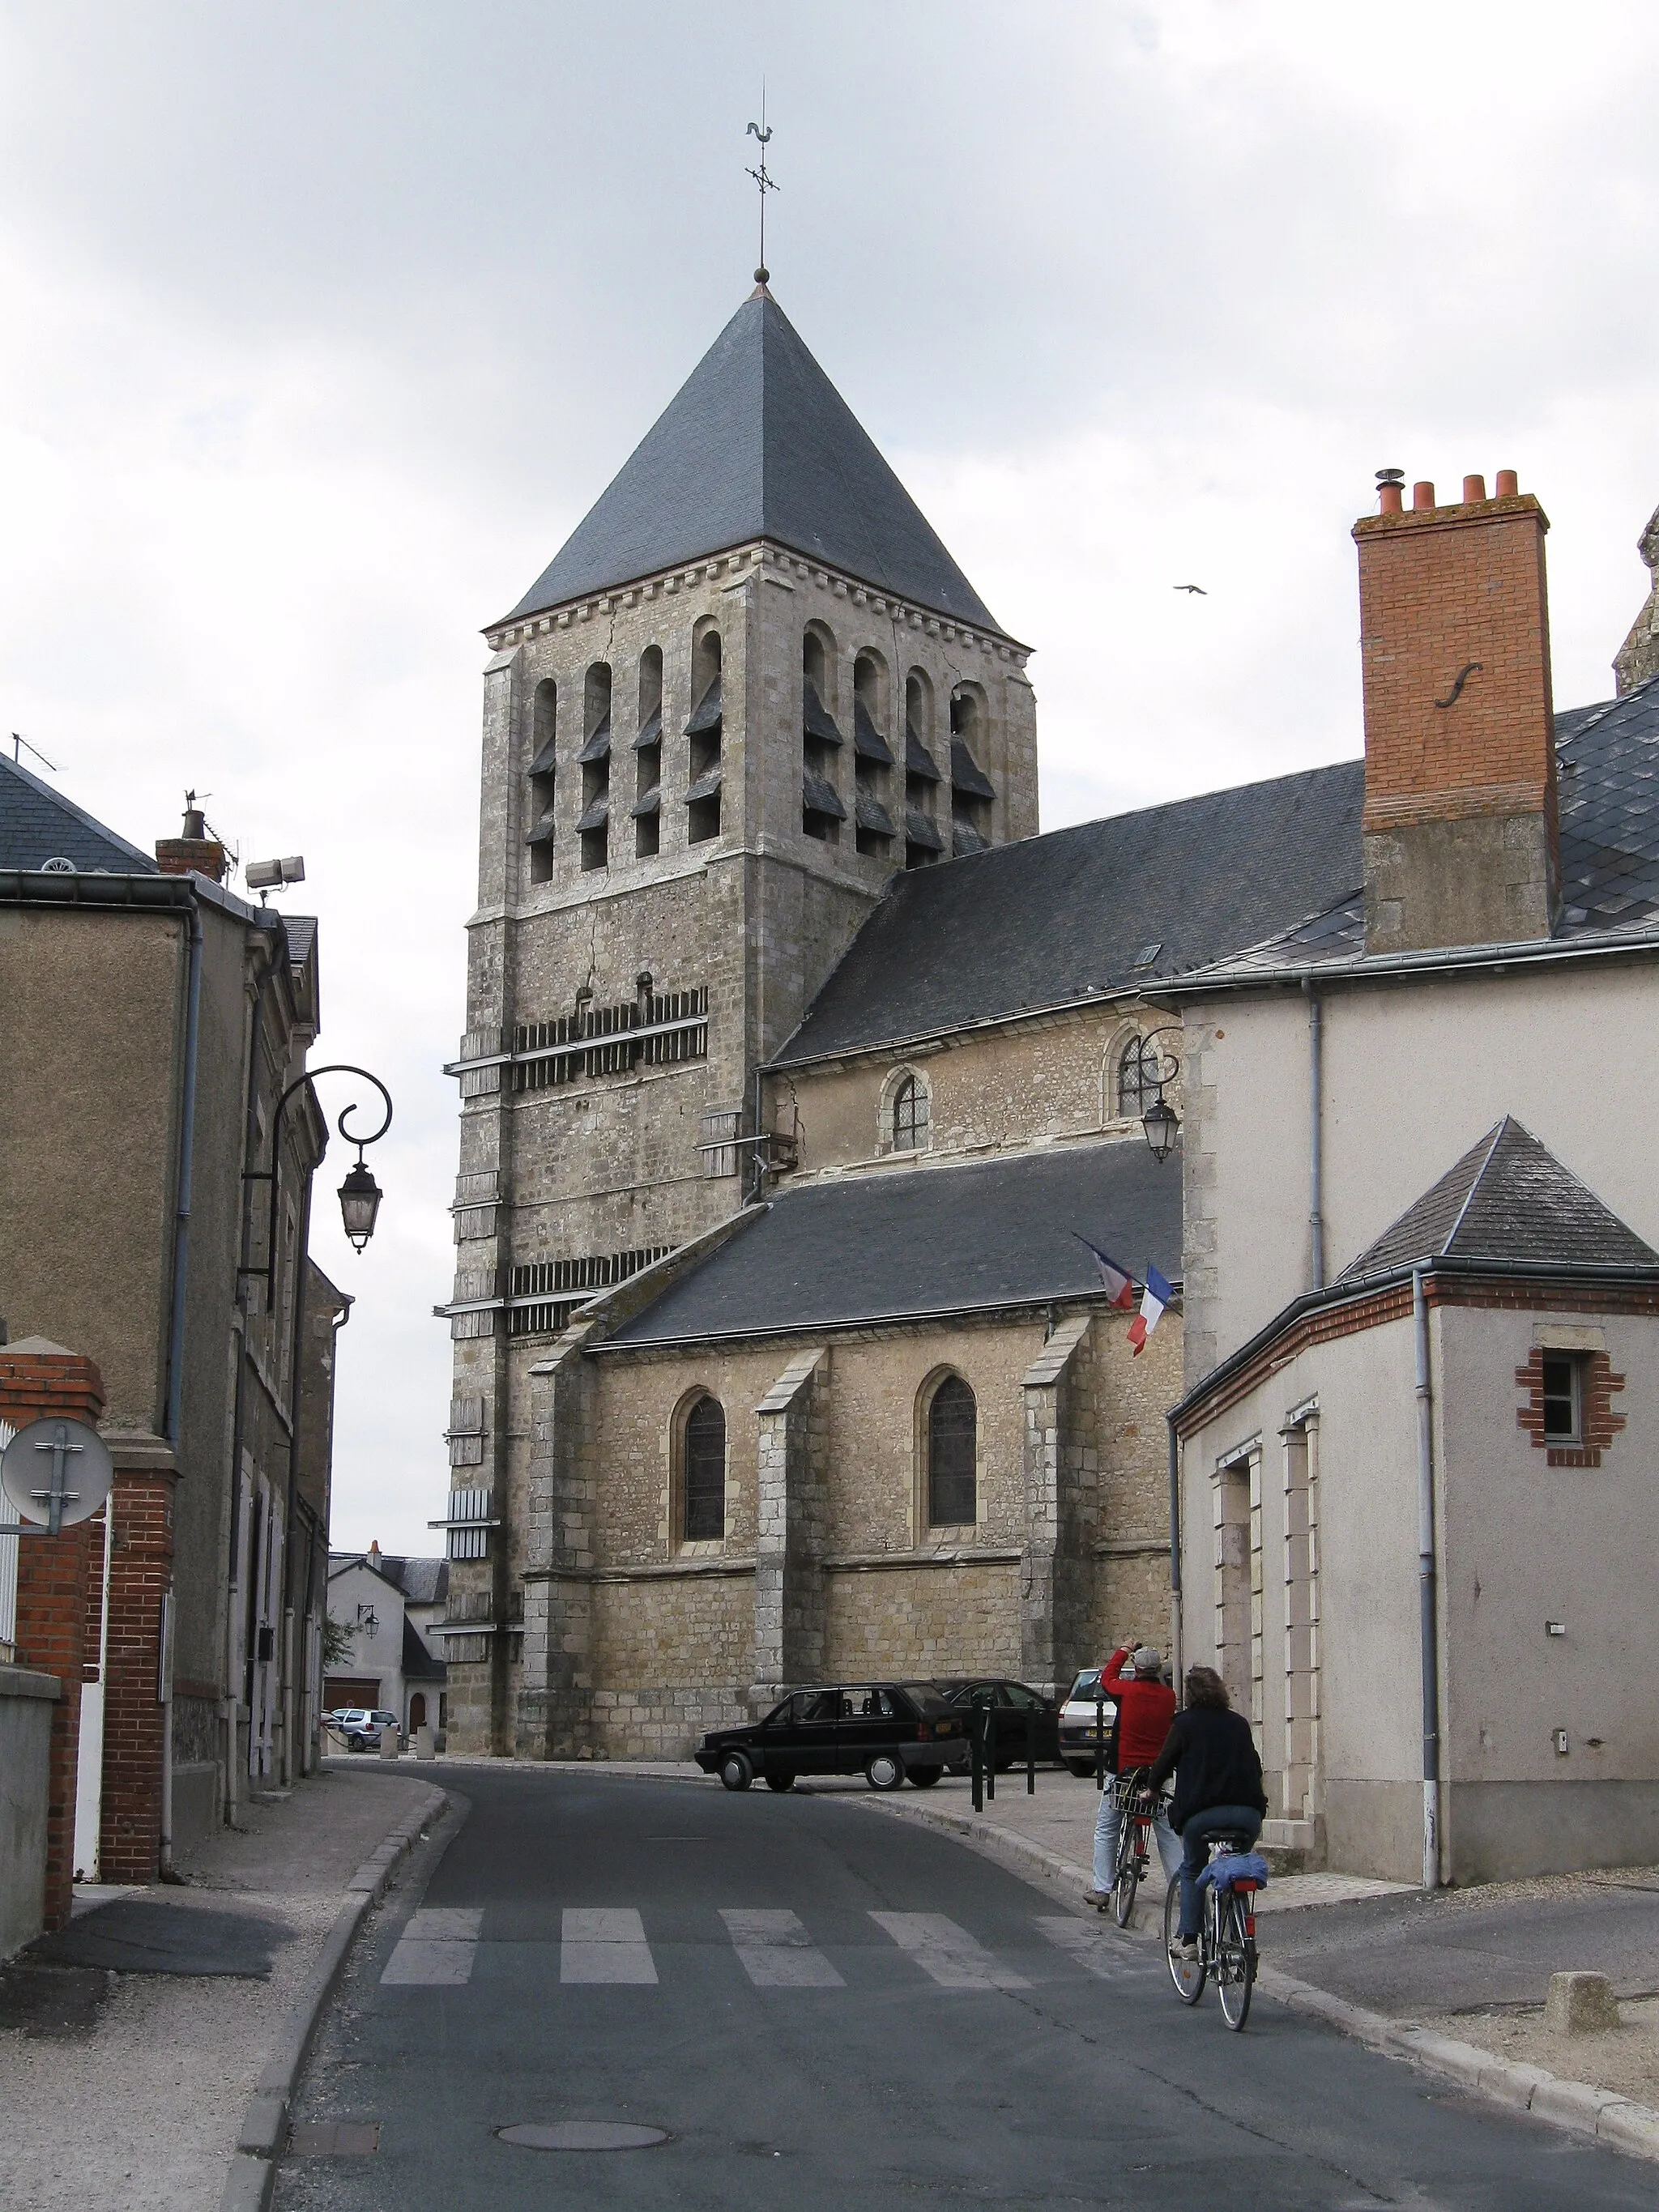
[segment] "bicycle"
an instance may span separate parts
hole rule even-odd
[[[1110,1906],[1119,1928],[1127,1929],[1130,1924],[1139,1881],[1146,1875],[1152,1845],[1153,1803],[1145,1801],[1144,1770],[1135,1769],[1109,1782],[1120,1816],[1112,1881],[1107,1894],[1096,1908],[1103,1914]]]
[[[1261,1885],[1247,1877],[1223,1887],[1213,1882],[1206,1882],[1198,1959],[1186,1960],[1179,1952],[1180,1874],[1169,1885],[1164,1908],[1164,1948],[1177,1996],[1190,2007],[1200,2000],[1208,1978],[1214,1979],[1224,2016],[1231,2031],[1241,2031],[1248,2017],[1257,1966],[1254,1893]],[[1210,1839],[1209,1860],[1247,1848],[1240,1838],[1219,1837]]]

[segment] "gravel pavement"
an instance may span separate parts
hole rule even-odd
[[[54,2032],[41,2019],[40,1991],[65,1971],[19,1961],[0,1978],[0,2106],[6,2137],[0,2161],[0,2205],[8,2212],[215,2212],[249,2093],[340,1908],[345,1885],[394,1824],[441,1796],[424,1779],[331,1771],[246,1808],[246,1832],[222,1830],[179,1863],[189,1886],[106,1893],[124,1901],[152,1899],[165,1909],[270,1923],[271,1965],[267,1978],[69,1969],[77,1990],[97,1992]],[[76,1937],[96,1931],[97,1907],[76,1919]]]

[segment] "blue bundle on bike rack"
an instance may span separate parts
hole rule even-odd
[[[1218,1889],[1224,1889],[1240,1881],[1252,1881],[1259,1887],[1266,1887],[1269,1878],[1269,1870],[1264,1856],[1257,1850],[1242,1854],[1221,1854],[1207,1863],[1197,1876],[1199,1886],[1212,1882]]]

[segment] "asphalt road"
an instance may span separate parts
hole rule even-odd
[[[1259,1997],[1243,2034],[1226,2031],[1212,1993],[1195,2011],[1177,2004],[1156,1949],[1078,1914],[953,1839],[848,1802],[633,1779],[466,1770],[471,1812],[447,1842],[432,1845],[358,1954],[318,2040],[295,2115],[305,2154],[283,2161],[279,2208],[396,2208],[396,2212],[528,2212],[528,2208],[837,2208],[1106,2205],[1296,2212],[1296,2208],[1652,2208],[1653,2170],[1468,2100]],[[501,2139],[499,2130],[575,2120],[663,2130],[658,2145],[617,2151],[535,2149]],[[342,2151],[355,2137],[325,2132],[337,2123],[378,2124],[378,2148]]]

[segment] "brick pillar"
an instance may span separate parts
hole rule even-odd
[[[68,1924],[71,1911],[81,1698],[94,1524],[82,1522],[58,1535],[27,1534],[18,1542],[16,1662],[56,1676],[61,1686],[52,1727],[44,1923],[49,1930]],[[0,1419],[15,1429],[55,1413],[94,1425],[104,1405],[101,1376],[92,1362],[40,1340],[28,1340],[0,1351]]]
[[[112,1498],[110,1584],[100,1863],[105,1882],[149,1883],[158,1872],[166,1714],[159,1695],[163,1604],[171,1589],[173,1551],[173,1495],[178,1475],[172,1468],[119,1467]]]

